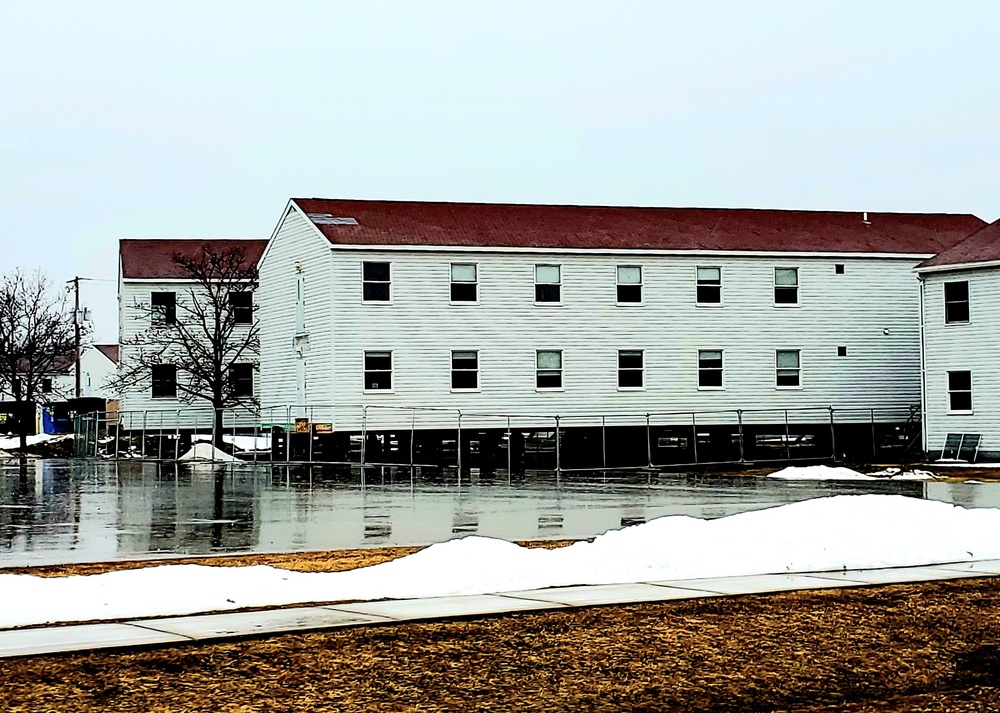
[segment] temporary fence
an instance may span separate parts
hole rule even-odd
[[[364,404],[352,406],[288,406],[251,411],[226,409],[218,423],[211,411],[131,411],[94,413],[76,416],[76,454],[81,457],[170,461],[185,460],[194,444],[206,441],[221,447],[204,456],[209,460],[285,463],[319,463],[335,465],[496,470],[511,472],[539,469],[561,472],[849,459],[898,458],[920,446],[920,407],[862,408],[807,407],[803,408],[559,415],[485,413],[434,407],[407,407]]]

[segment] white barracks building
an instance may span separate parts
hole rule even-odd
[[[260,260],[261,422],[288,425],[295,416],[340,433],[378,432],[402,449],[406,434],[464,428],[481,454],[492,449],[500,432],[553,430],[558,422],[565,452],[590,461],[602,450],[640,451],[642,461],[700,460],[765,457],[777,446],[785,457],[830,447],[836,438],[838,451],[906,435],[900,430],[919,416],[921,397],[921,288],[914,267],[948,250],[985,224],[973,215],[855,213],[767,210],[634,208],[293,199],[288,204]],[[972,280],[973,326],[980,308]],[[995,265],[981,274],[1000,286]],[[943,365],[933,387],[943,389]]]

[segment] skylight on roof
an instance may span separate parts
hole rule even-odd
[[[331,214],[321,213],[307,213],[307,216],[315,223],[321,225],[358,225],[358,221],[352,217],[338,217]]]

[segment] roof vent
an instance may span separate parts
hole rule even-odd
[[[862,222],[866,225],[871,225],[871,222],[868,217],[868,212],[863,212],[863,217]]]
[[[358,221],[352,217],[337,217],[331,214],[321,213],[307,213],[307,215],[315,224],[322,225],[358,225]]]

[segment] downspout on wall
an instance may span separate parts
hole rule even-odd
[[[923,452],[926,458],[929,451],[928,443],[926,382],[925,335],[925,314],[924,303],[925,281],[923,275],[917,274],[920,286],[919,293],[920,327],[920,371],[921,385],[920,389],[921,401],[921,438]]]

